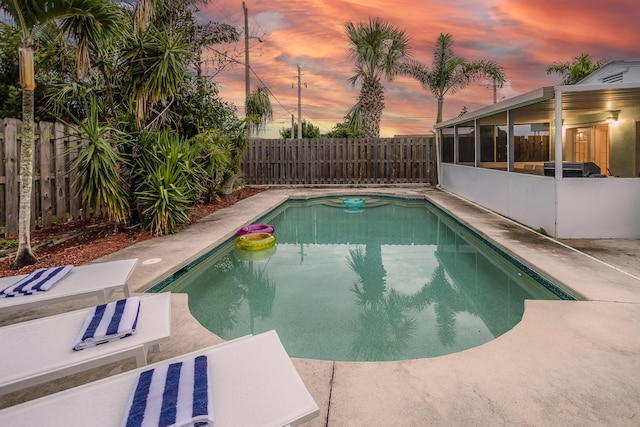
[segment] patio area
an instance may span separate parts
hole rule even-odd
[[[536,269],[577,297],[580,301],[527,301],[524,318],[513,330],[482,346],[442,357],[394,362],[337,362],[301,359],[292,359],[300,375],[320,408],[320,416],[306,425],[315,426],[507,425],[638,425],[640,414],[640,335],[637,331],[640,320],[640,266],[637,262],[640,246],[639,240],[577,240],[557,241],[444,191],[423,185],[376,187],[272,188],[214,213],[176,235],[164,236],[138,243],[98,261],[138,258],[139,262],[130,281],[133,292],[144,291],[234,234],[236,230],[292,196],[306,196],[373,193],[417,197],[425,197],[516,258]],[[148,354],[150,364],[224,341],[202,327],[189,313],[186,294],[172,294],[172,339],[157,352]],[[93,370],[3,396],[0,402],[2,408],[134,368],[136,362],[129,360]],[[80,301],[0,316],[0,326],[89,306],[93,301]],[[161,262],[147,264],[143,261],[156,258]]]

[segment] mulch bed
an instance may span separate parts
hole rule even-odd
[[[32,231],[31,238],[32,249],[38,261],[35,265],[27,266],[19,270],[11,270],[10,265],[15,255],[16,249],[0,250],[0,277],[22,274],[26,274],[38,268],[49,267],[68,264],[81,265],[124,248],[138,242],[154,238],[150,232],[136,227],[114,230],[114,226],[101,218],[92,218],[84,220],[73,220]],[[198,205],[191,210],[190,217],[192,223],[218,210],[232,205],[235,201],[243,199],[266,190],[262,188],[245,187],[233,193],[235,200],[223,199],[204,205]]]

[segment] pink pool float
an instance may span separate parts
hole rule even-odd
[[[241,228],[237,231],[236,235],[239,236],[251,233],[263,233],[274,234],[274,227],[269,224],[251,224]]]

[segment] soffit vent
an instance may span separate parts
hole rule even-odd
[[[620,72],[609,76],[607,76],[602,79],[602,83],[618,83],[623,82],[623,72]]]

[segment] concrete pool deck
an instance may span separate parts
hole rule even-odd
[[[400,187],[334,188],[283,188],[271,189],[216,212],[176,235],[161,237],[141,242],[103,258],[99,261],[133,258],[140,259],[130,283],[133,290],[142,292],[234,234],[236,230],[292,196],[375,193],[427,198],[472,227],[485,238],[562,286],[580,301],[527,301],[523,320],[507,333],[479,347],[441,357],[395,362],[333,362],[293,358],[294,363],[307,387],[320,407],[320,416],[306,425],[313,426],[539,425],[640,425],[640,274],[640,240],[589,240],[558,242],[440,190],[422,186]],[[172,334],[170,342],[148,356],[151,363],[224,341],[197,323],[188,310],[186,294],[172,294]],[[4,396],[0,400],[1,408],[133,368],[133,360],[100,368]],[[91,305],[91,301],[79,301],[62,307],[54,306],[0,318],[1,325]],[[151,264],[143,263],[154,258],[162,261]]]

